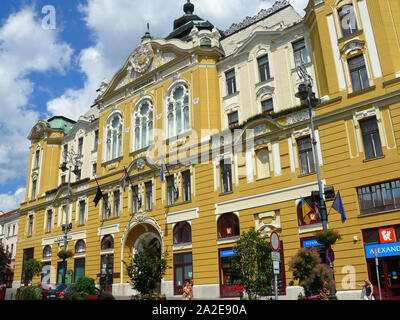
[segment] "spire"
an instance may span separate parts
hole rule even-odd
[[[185,14],[192,15],[194,11],[194,5],[189,1],[191,0],[187,0],[187,3],[184,5],[183,10]]]
[[[151,35],[149,31],[149,23],[147,23],[147,30],[145,34],[141,39],[142,39],[142,41],[149,39],[152,39]]]

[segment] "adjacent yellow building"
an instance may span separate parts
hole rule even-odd
[[[207,21],[194,14],[194,6],[189,2],[184,5],[184,15],[174,21],[174,30],[166,38],[152,38],[149,31],[110,82],[103,80],[94,106],[76,122],[59,116],[37,123],[30,133],[31,149],[25,201],[21,206],[14,286],[20,285],[23,262],[32,257],[45,263],[42,282],[59,283],[62,269],[57,253],[63,245],[65,221],[73,227],[68,232],[68,248],[75,253],[68,261],[67,281],[73,282],[82,275],[95,278],[98,285],[118,296],[132,294],[125,266],[140,247],[140,239],[155,241],[167,256],[169,267],[160,288],[168,296],[180,296],[184,279],[194,278],[194,297],[211,299],[238,297],[228,258],[241,233],[254,227],[268,237],[272,231],[277,231],[282,242],[279,292],[283,299],[296,299],[301,288],[292,284],[288,263],[300,247],[315,246],[314,232],[323,228],[318,216],[309,223],[301,214],[301,199],[315,205],[310,192],[319,190],[307,107],[295,95],[302,80],[298,76],[299,67],[304,67],[314,80],[313,89],[321,101],[314,111],[316,146],[324,186],[332,186],[341,194],[347,219],[343,224],[340,214],[330,208],[333,199],[327,199],[329,227],[339,230],[343,239],[333,246],[335,256],[334,267],[338,299],[358,299],[361,292],[357,286],[368,276],[374,283],[374,261],[369,253],[376,246],[379,250],[383,299],[400,298],[399,218],[400,196],[399,156],[400,128],[400,53],[399,4],[395,1],[311,1],[304,18],[300,17],[287,1],[278,1],[271,7],[223,32]],[[79,160],[73,174],[59,169],[67,153]],[[96,206],[94,200],[99,185],[104,196]],[[68,181],[73,191],[68,193]]]

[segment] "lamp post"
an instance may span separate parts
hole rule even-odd
[[[302,101],[306,101],[308,108],[310,120],[311,138],[313,147],[315,163],[316,167],[318,183],[319,193],[319,202],[318,207],[321,217],[323,230],[328,229],[328,221],[326,205],[324,198],[324,192],[321,179],[319,159],[317,148],[317,142],[315,138],[315,133],[313,119],[313,109],[319,104],[319,99],[315,97],[315,94],[312,90],[312,78],[307,72],[303,66],[299,66],[297,71],[299,78],[303,79],[303,83],[300,84],[298,88],[300,90],[294,95]],[[337,300],[335,284],[330,291],[330,300]],[[324,245],[324,251],[326,257],[327,249]],[[331,267],[333,273],[333,267],[329,266]]]
[[[68,235],[68,231],[72,230],[72,224],[68,224],[69,219],[68,216],[69,215],[70,199],[72,193],[71,186],[71,172],[77,176],[80,172],[80,168],[82,164],[80,160],[82,155],[74,153],[73,151],[64,151],[63,154],[64,160],[61,165],[60,168],[61,171],[64,172],[68,169],[68,184],[67,188],[68,192],[67,197],[67,204],[65,218],[65,223],[62,227],[64,232],[64,239],[63,244],[64,250],[67,250]],[[66,264],[64,259],[63,273],[62,280],[62,284],[65,284],[66,270]]]

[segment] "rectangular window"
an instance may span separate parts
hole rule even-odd
[[[228,114],[228,123],[229,127],[235,126],[239,124],[238,113],[238,111],[234,111],[234,112]]]
[[[63,161],[66,161],[67,157],[66,157],[68,153],[68,144],[67,144],[63,146]]]
[[[307,53],[304,39],[301,40],[296,42],[295,42],[292,44],[294,53],[295,65],[297,67],[307,63]]]
[[[79,137],[78,144],[78,155],[82,155],[83,153],[83,137],[81,137],[80,139]]]
[[[92,175],[94,178],[97,174],[97,163],[94,163],[92,166]]]
[[[300,167],[301,175],[313,173],[315,172],[315,170],[313,152],[311,141],[311,137],[308,137],[297,140],[298,150],[300,163]]]
[[[266,81],[267,80],[271,78],[270,71],[268,54],[257,59],[259,74],[260,78],[260,82]]]
[[[400,207],[400,180],[395,180],[393,181],[367,186],[357,188],[357,191],[360,208],[360,213],[363,214],[372,213],[396,209]]]
[[[365,120],[359,122],[362,134],[365,155],[366,159],[372,159],[378,157],[383,156],[382,148],[380,138],[376,117]]]
[[[225,73],[226,78],[227,90],[228,95],[230,95],[236,92],[237,90],[236,85],[235,70],[232,70]]]
[[[175,203],[175,188],[174,175],[171,175],[167,177],[167,204],[170,205],[174,205]]]
[[[108,219],[111,208],[110,208],[108,200],[108,194],[104,194],[103,197],[103,220],[107,220]]]
[[[221,176],[222,188],[222,193],[231,192],[232,190],[232,173],[231,164],[230,160],[221,160],[220,163]]]
[[[75,282],[80,278],[85,276],[85,258],[80,258],[82,259],[75,259],[74,262],[74,273],[75,277],[74,282]]]
[[[37,189],[36,191],[37,187],[37,182],[35,179],[32,184],[32,200],[36,199],[36,193]]]
[[[85,200],[83,200],[79,202],[79,225],[84,225],[85,219],[85,204],[86,204]]]
[[[114,215],[115,217],[119,217],[120,205],[120,192],[119,190],[115,190],[113,195],[114,197]]]
[[[269,113],[273,112],[274,108],[273,99],[271,98],[266,100],[265,100],[261,102],[262,110],[263,113]]]
[[[30,215],[29,218],[28,233],[29,238],[31,235],[32,237],[33,231],[33,223],[34,219],[33,215]]]
[[[182,172],[182,180],[183,196],[183,200],[184,202],[192,200],[191,199],[191,179],[190,170],[189,170]]]
[[[51,232],[52,224],[53,214],[52,210],[48,210],[47,213],[47,232]]]
[[[40,157],[40,150],[37,150],[35,154],[35,168],[38,168],[39,167]]]
[[[136,185],[132,187],[132,211],[133,213],[137,213],[139,209],[139,190],[138,185]]]
[[[365,61],[363,55],[362,55],[346,60],[348,61],[349,69],[350,74],[353,88],[353,91],[356,92],[360,91],[369,87],[369,83],[367,71],[365,64]]]
[[[98,147],[98,143],[99,131],[97,130],[95,130],[94,145],[93,151],[97,151]]]
[[[352,34],[358,30],[357,23],[353,6],[351,5],[345,5],[344,7],[339,10],[338,11],[342,32],[343,37],[347,36],[351,34]]]
[[[152,194],[152,183],[151,181],[146,183],[145,182],[146,199],[146,211],[151,211],[152,209],[152,203],[153,199]]]
[[[187,252],[189,253],[174,254],[174,294],[177,295],[183,294],[184,281],[187,280],[193,279],[193,273],[192,254],[191,252]]]
[[[67,176],[63,175],[61,177],[61,184],[67,183],[66,182],[66,177]]]

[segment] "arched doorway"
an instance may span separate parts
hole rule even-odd
[[[125,266],[131,263],[136,253],[142,250],[144,242],[151,243],[156,248],[161,256],[163,253],[163,234],[160,227],[155,219],[147,217],[147,218],[141,220],[131,221],[126,228],[121,240],[121,284],[128,287],[129,292],[131,288],[130,279]]]

